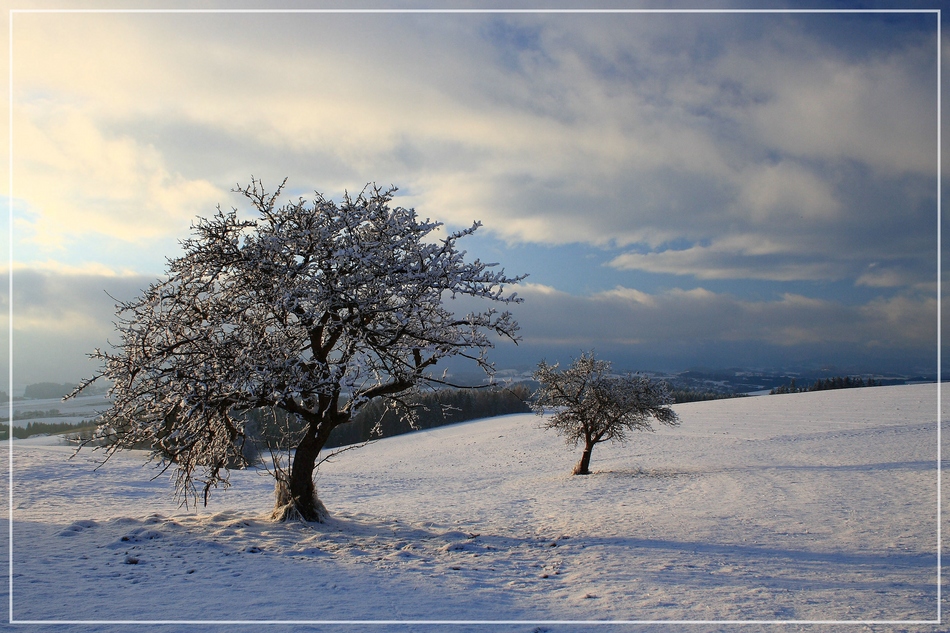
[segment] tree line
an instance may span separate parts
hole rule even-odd
[[[747,397],[747,394],[739,393],[727,393],[712,391],[706,391],[690,389],[678,389],[674,388],[669,391],[674,403],[678,404],[692,402],[708,401],[722,399],[726,399],[742,397]]]
[[[508,387],[470,388],[457,389],[449,388],[415,394],[405,399],[402,407],[387,407],[384,402],[374,401],[365,406],[350,422],[337,428],[327,442],[326,448],[335,448],[466,421],[509,414],[530,412],[531,389],[527,385],[520,383]],[[305,431],[305,425],[284,411],[277,409],[255,409],[244,413],[245,433],[243,455],[251,463],[257,461],[262,450],[269,448],[283,451],[292,449],[297,436]],[[13,438],[24,439],[33,435],[67,433],[72,439],[83,440],[91,438],[96,427],[94,422],[87,421],[76,423],[48,423],[30,422],[24,427],[14,427]],[[134,447],[141,450],[155,450],[156,444],[148,442],[142,442]],[[6,437],[7,429],[1,429],[0,440]]]
[[[33,435],[52,434],[61,434],[65,433],[74,434],[81,436],[91,436],[96,427],[94,422],[85,422],[73,423],[65,422],[61,423],[29,422],[26,426],[20,427],[13,426],[13,437],[17,439],[25,439]],[[9,431],[8,427],[0,429],[0,440],[7,439]]]
[[[24,399],[57,399],[62,398],[70,393],[76,388],[77,384],[63,383],[43,382],[27,385],[24,391]]]
[[[347,423],[336,428],[324,448],[335,448],[403,434],[416,430],[424,430],[471,420],[509,414],[530,412],[531,391],[524,383],[505,387],[469,388],[460,389],[448,388],[411,394],[396,404],[382,400],[370,401]],[[292,449],[306,430],[304,422],[280,409],[271,408],[250,410],[245,415],[245,437],[243,455],[248,461],[255,462],[262,450],[286,451]]]
[[[879,386],[883,383],[870,377],[866,378],[848,376],[844,377],[837,376],[831,378],[823,379],[819,379],[809,386],[802,387],[797,385],[795,379],[792,379],[788,385],[782,385],[771,390],[769,394],[783,394],[840,389]]]
[[[65,416],[58,409],[51,409],[47,410],[38,410],[16,411],[13,414],[13,420],[25,420],[42,418],[59,417]],[[0,417],[0,422],[8,422],[10,418],[4,417]]]
[[[328,441],[326,448],[334,448],[402,434],[415,430],[429,429],[470,420],[531,411],[530,404],[534,397],[533,389],[527,383],[517,383],[507,387],[445,389],[420,393],[405,402],[411,407],[409,417],[397,408],[387,409],[384,401],[374,401],[362,409],[351,422],[336,429]],[[303,430],[303,426],[283,411],[256,409],[245,414],[246,426],[245,457],[257,456],[261,447],[272,446],[282,451],[293,447],[287,440]],[[14,427],[13,438],[22,439],[39,434],[68,434],[74,439],[85,439],[91,437],[96,425],[92,421],[56,423],[32,422],[22,427]],[[746,396],[741,394],[685,389],[671,389],[670,394],[675,404]],[[15,421],[63,415],[57,408],[45,411],[27,411],[14,413]],[[135,447],[144,450],[155,449],[154,443],[143,443]],[[8,430],[0,428],[0,440],[6,439]],[[6,418],[0,418],[0,422],[7,422]]]

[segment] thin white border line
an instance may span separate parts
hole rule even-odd
[[[942,491],[942,421],[941,417],[942,401],[942,250],[942,82],[942,45],[941,10],[937,9],[937,16],[937,192],[937,359],[937,620],[942,622]]]
[[[941,624],[942,544],[941,524],[942,516],[941,491],[942,468],[941,425],[941,369],[942,259],[941,255],[942,205],[941,99],[942,93],[942,9],[932,9],[325,9],[9,9],[8,14],[9,29],[8,78],[9,105],[8,138],[8,294],[8,473],[9,623],[14,624],[123,624],[158,625],[257,624],[261,625],[314,624],[492,625],[573,624],[593,625],[656,624]],[[13,398],[13,85],[13,16],[18,13],[25,14],[384,14],[925,14],[935,13],[937,19],[937,326],[937,620],[499,620],[495,621],[485,620],[13,620]]]
[[[696,624],[700,625],[719,624],[739,625],[760,624],[832,624],[875,625],[940,624],[940,620],[730,620],[17,620],[10,623],[23,625],[54,624],[72,625],[81,624],[106,625],[206,625],[213,624],[236,625],[248,624],[261,625],[286,625],[290,624],[321,625],[359,624],[364,625],[561,625],[569,624],[600,625],[657,624]]]
[[[14,571],[13,562],[14,549],[13,538],[13,425],[13,309],[13,181],[13,88],[14,84],[13,77],[13,10],[8,14],[8,90],[9,96],[8,119],[8,265],[7,275],[8,307],[8,327],[7,331],[8,343],[8,401],[7,405],[8,421],[8,569],[9,576],[8,599],[9,620],[13,622],[13,575]]]
[[[940,13],[940,9],[740,9],[578,9],[423,9],[386,9],[381,9],[10,9],[11,13],[50,14],[187,14],[238,14],[242,13],[253,14],[707,14],[711,13],[732,14],[914,14]]]

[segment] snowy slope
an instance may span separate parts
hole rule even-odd
[[[763,621],[741,626],[712,622],[688,625],[688,631],[818,630],[937,631],[949,628],[929,622],[937,618],[937,386],[915,385],[762,397],[676,405],[683,426],[640,435],[626,446],[598,445],[589,478],[569,476],[578,454],[529,415],[505,416],[391,438],[341,455],[319,468],[318,490],[334,518],[327,525],[273,524],[266,520],[272,497],[272,480],[255,471],[233,472],[231,489],[216,492],[209,507],[189,512],[174,505],[167,475],[158,478],[140,453],[122,454],[97,471],[90,452],[68,460],[71,450],[50,438],[14,442],[13,620],[92,620],[54,629],[60,631],[140,630],[144,621],[177,621],[158,630],[260,630],[253,624],[187,625],[183,621],[280,621],[263,630],[404,631],[587,631],[587,620],[642,620]],[[326,620],[451,621],[512,621],[504,624],[350,624],[309,629],[289,622]],[[604,625],[593,630],[675,631],[686,624]],[[768,623],[786,621],[905,621],[867,626]],[[21,624],[16,630],[49,630],[49,624]]]

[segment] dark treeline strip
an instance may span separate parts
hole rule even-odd
[[[34,435],[47,434],[76,433],[90,435],[95,428],[95,425],[89,422],[69,423],[53,423],[31,422],[23,427],[13,427],[13,436],[17,439],[24,439]],[[0,430],[0,439],[7,439],[9,431],[7,427]]]
[[[739,397],[746,397],[748,394],[736,393],[727,393],[686,389],[674,389],[669,392],[674,399],[674,403],[681,403],[705,401],[734,398]]]
[[[845,377],[836,376],[831,378],[823,379],[819,379],[809,386],[805,387],[799,387],[793,378],[789,384],[773,388],[769,394],[784,394],[838,389],[857,388],[880,386],[882,383],[871,378],[863,379],[859,377],[853,377],[849,376]]]
[[[527,386],[520,384],[504,388],[498,387],[479,389],[446,389],[412,395],[405,400],[410,409],[388,408],[384,401],[376,400],[364,406],[351,421],[335,429],[325,448],[334,448],[402,434],[476,419],[516,413],[526,413],[531,411],[527,401],[531,396],[531,391]],[[255,410],[247,413],[245,427],[248,440],[244,456],[252,459],[258,450],[268,447],[277,450],[286,450],[296,445],[304,426],[300,422],[280,411],[266,410]]]
[[[77,385],[70,383],[62,383],[43,382],[31,384],[26,386],[22,397],[13,397],[14,401],[30,400],[35,399],[61,399],[76,389]],[[83,395],[90,395],[103,394],[107,392],[108,388],[108,384],[96,384],[84,390]],[[0,400],[5,401],[8,399],[8,394],[4,391],[0,391]]]
[[[326,448],[333,448],[435,427],[486,417],[532,411],[526,401],[531,397],[531,390],[522,384],[507,388],[463,389],[448,389],[417,394],[405,400],[410,412],[387,409],[384,402],[374,401],[362,408],[352,421],[335,429]],[[245,432],[247,436],[245,456],[254,462],[259,451],[269,446],[283,451],[296,444],[296,436],[303,432],[303,425],[282,411],[254,410],[245,413]],[[31,423],[23,427],[14,427],[14,437],[20,439],[39,434],[75,433],[82,439],[90,437],[95,426],[88,423]],[[6,437],[8,429],[1,429],[0,440]]]
[[[507,388],[465,389],[447,389],[415,395],[410,401],[412,408],[412,419],[394,410],[387,410],[384,402],[377,400],[362,409],[353,421],[339,428],[328,445],[336,447],[366,441],[375,437],[389,437],[416,430],[429,429],[470,420],[532,411],[527,402],[532,393],[525,385],[515,385]]]
[[[25,420],[41,418],[60,417],[64,416],[59,409],[51,409],[47,410],[34,410],[14,412],[13,417],[14,420]],[[9,418],[3,417],[5,418],[0,418],[0,422],[8,422]]]

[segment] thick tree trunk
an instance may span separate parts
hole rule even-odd
[[[296,519],[314,522],[322,522],[328,518],[327,510],[317,496],[313,478],[317,458],[329,436],[329,429],[325,429],[323,424],[317,426],[305,436],[295,451],[288,481],[277,481],[275,508],[272,516],[275,520],[282,521]]]
[[[589,467],[594,443],[586,443],[582,456],[580,460],[575,467],[573,471],[573,475],[586,475],[590,474]]]

